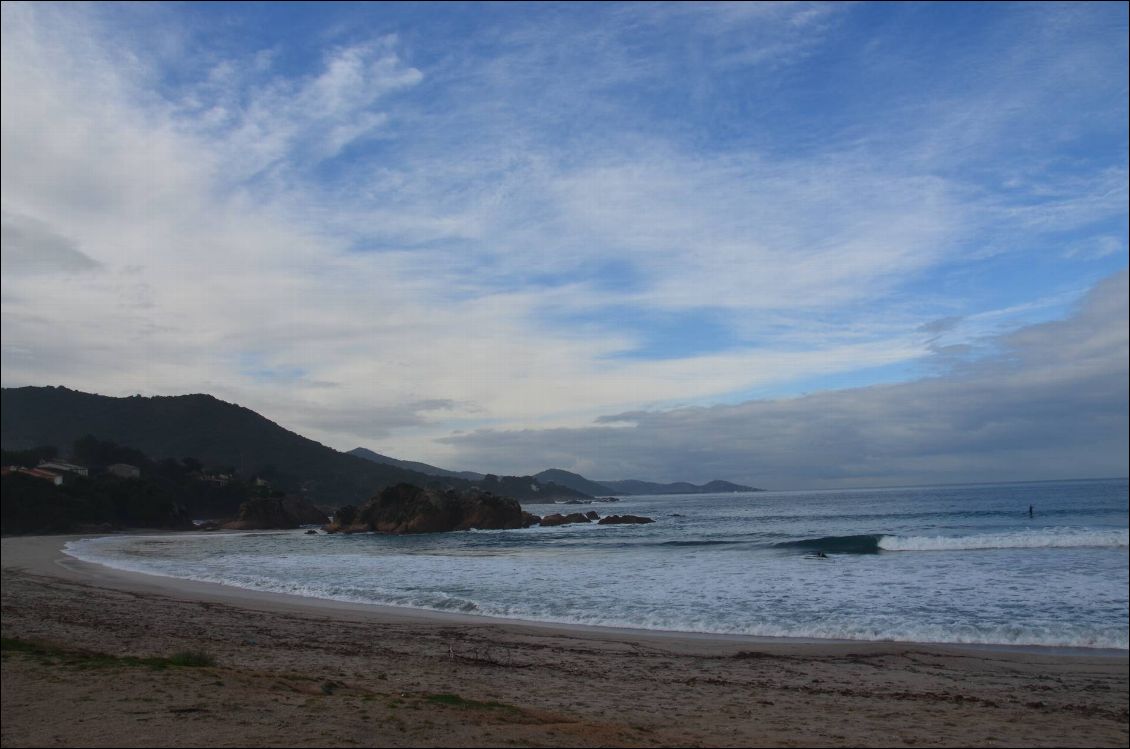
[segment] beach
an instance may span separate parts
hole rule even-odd
[[[125,572],[70,559],[61,550],[72,536],[3,538],[3,746],[1007,746],[1125,746],[1128,740],[1128,660],[1125,652],[847,641],[806,641],[540,624],[319,600]],[[213,664],[190,667],[157,661],[185,651],[204,652]]]

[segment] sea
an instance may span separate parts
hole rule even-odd
[[[631,513],[656,519],[649,525],[575,525],[502,531],[473,531],[405,536],[307,534],[303,531],[120,535],[69,541],[65,552],[79,559],[125,570],[324,599],[534,621],[671,631],[812,639],[982,644],[1126,650],[1128,646],[1128,480],[1107,479],[1048,482],[868,489],[623,497],[618,503],[587,506],[526,505],[535,514],[595,509],[602,515]]]

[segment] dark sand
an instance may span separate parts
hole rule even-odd
[[[3,587],[2,746],[1126,746],[1128,742],[1128,654],[902,643],[808,642],[543,625],[320,601],[122,572],[73,560],[60,553],[66,536],[5,538],[2,542]],[[140,660],[202,650],[216,661],[207,667],[160,667]]]

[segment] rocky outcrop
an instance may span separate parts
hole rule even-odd
[[[611,515],[600,519],[597,524],[643,524],[655,522],[653,519],[647,517],[630,515]]]
[[[326,515],[302,498],[292,497],[259,497],[248,500],[241,505],[237,519],[223,524],[224,529],[241,530],[293,529],[305,524],[324,523],[328,520]]]
[[[541,517],[523,510],[522,515],[523,523],[522,527],[527,528],[538,525],[543,521]]]
[[[383,490],[359,508],[340,508],[336,514],[334,523],[324,529],[330,532],[358,532],[369,531],[394,534],[428,533],[475,529],[515,529],[528,527],[528,517],[537,517],[523,512],[516,500],[475,489],[460,491],[423,488],[407,484],[400,484]]]
[[[328,519],[328,514],[301,497],[288,496],[283,498],[283,510],[301,525],[318,525],[326,523]]]
[[[581,513],[572,513],[568,515],[563,515],[558,513],[542,517],[540,525],[545,526],[556,526],[575,523],[587,523],[591,522],[590,518]]]

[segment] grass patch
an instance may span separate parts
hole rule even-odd
[[[513,706],[495,701],[485,702],[467,699],[455,694],[433,694],[427,696],[427,701],[432,703],[472,709],[501,709],[517,711],[519,709]]]
[[[40,644],[22,640],[16,638],[0,637],[0,651],[5,652],[17,652],[35,655],[40,655],[45,654],[43,648]]]
[[[188,650],[175,653],[167,659],[169,665],[180,667],[211,667],[215,665],[215,661],[214,657],[204,651],[196,650]]]
[[[80,668],[131,667],[146,667],[154,669],[162,669],[170,667],[208,667],[216,665],[212,656],[202,651],[180,651],[169,657],[154,657],[142,658],[131,656],[116,656],[103,653],[64,648],[47,643],[16,638],[2,637],[0,641],[0,649],[4,654],[18,653],[60,664]]]

